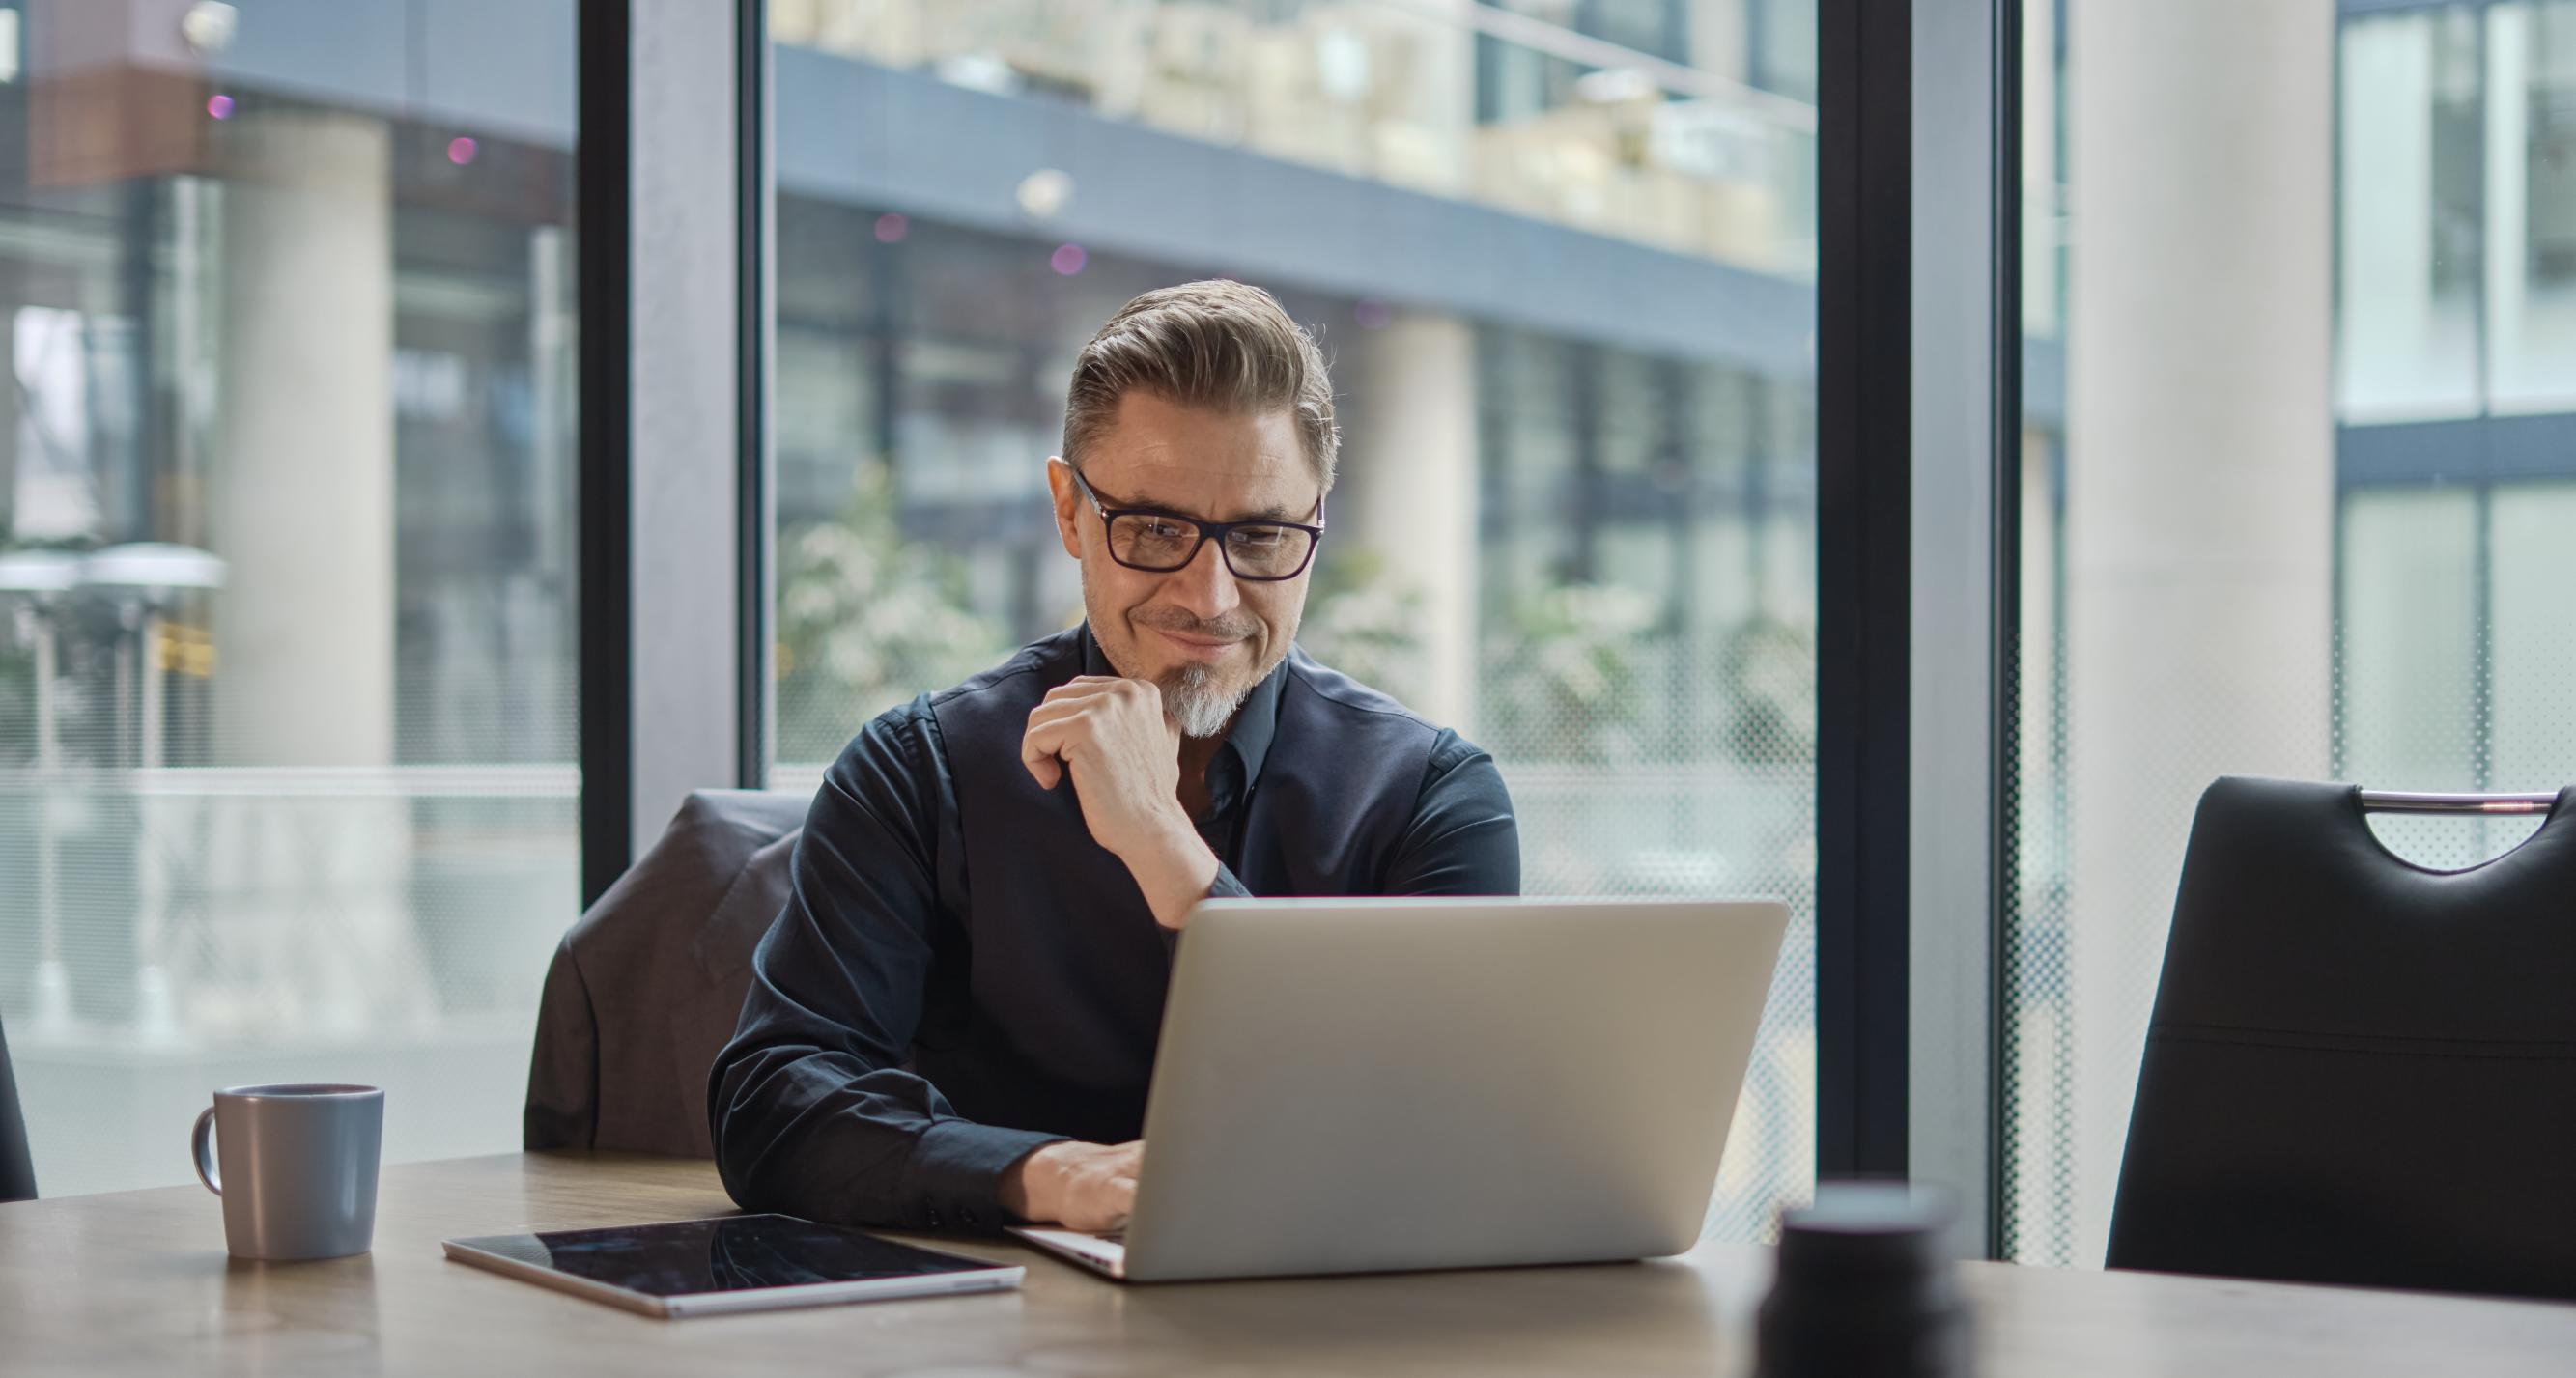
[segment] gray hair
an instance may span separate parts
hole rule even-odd
[[[1163,288],[1136,297],[1104,324],[1077,356],[1066,405],[1062,458],[1079,469],[1081,452],[1111,426],[1124,394],[1139,389],[1178,404],[1242,414],[1290,410],[1306,454],[1326,492],[1335,476],[1339,437],[1327,367],[1315,340],[1265,290],[1222,278]]]

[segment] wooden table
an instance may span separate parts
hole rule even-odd
[[[494,1378],[543,1373],[778,1373],[982,1378],[1003,1375],[1539,1374],[1742,1375],[1750,1366],[1750,1314],[1768,1278],[1762,1251],[1708,1246],[1683,1259],[1648,1264],[1124,1288],[1006,1243],[942,1244],[1028,1265],[1023,1292],[673,1321],[652,1320],[443,1260],[441,1237],[697,1216],[731,1209],[708,1163],[550,1153],[391,1166],[384,1173],[373,1254],[322,1263],[256,1265],[227,1259],[216,1200],[196,1186],[0,1205],[0,1373],[432,1373]],[[1983,1375],[2409,1378],[2576,1373],[2576,1307],[2094,1272],[2029,1269],[1966,1264]]]

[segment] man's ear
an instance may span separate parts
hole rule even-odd
[[[1047,462],[1047,475],[1055,521],[1063,548],[1068,555],[1078,560],[1083,556],[1079,523],[1077,519],[1081,496],[1073,480],[1073,472],[1069,463],[1059,456],[1050,456]]]

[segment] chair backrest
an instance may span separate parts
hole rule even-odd
[[[2289,1280],[2570,1298],[2576,1291],[2576,903],[2576,788],[2562,792],[2542,829],[2516,850],[2468,872],[2431,872],[2395,858],[2370,831],[2355,787],[2229,778],[2205,792],[2193,827],[2145,1051],[2113,1215],[2107,1260],[2110,1266]]]
[[[26,1132],[4,1029],[0,1026],[0,1203],[34,1199],[37,1194]]]
[[[706,1086],[713,1057],[735,1030],[747,985],[751,952],[783,907],[790,856],[810,799],[802,794],[708,789],[691,793],[661,838],[566,932],[548,973],[540,1004],[523,1125],[523,1142],[529,1149],[588,1148],[712,1157]]]

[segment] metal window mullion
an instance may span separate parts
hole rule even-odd
[[[737,509],[737,783],[746,788],[764,788],[775,752],[775,682],[772,659],[774,594],[775,458],[773,421],[775,406],[775,124],[768,0],[737,0],[736,60],[739,137],[737,142],[738,474]]]
[[[1997,1000],[2008,674],[2015,571],[1998,525],[2016,505],[2018,300],[2014,229],[2018,30],[2002,1],[1846,0],[1823,9],[1820,334],[1820,707],[1825,735],[1819,753],[1819,1172],[1900,1175],[1943,1182],[1960,1193],[1969,1249],[1990,1254],[1995,1246]]]
[[[631,332],[629,225],[632,30],[627,0],[581,0],[578,16],[576,178],[579,407],[577,520],[578,616],[577,748],[581,767],[581,897],[585,906],[605,892],[631,859],[632,703],[630,692],[631,588],[627,575],[631,537],[628,453],[628,342]]]
[[[740,777],[742,433],[740,273],[708,269],[738,263],[739,128],[736,9],[688,0],[583,0],[581,8],[578,178],[582,302],[582,628],[583,896],[595,899],[658,834],[690,788],[735,785]]]
[[[2000,955],[2011,859],[2008,853],[2019,477],[2019,0],[1916,0],[1914,20],[1914,191],[1912,230],[1912,620],[1910,773],[1908,1174],[1957,1192],[1967,1250],[1992,1257],[2000,1241]]]
[[[1817,564],[1819,597],[1816,905],[1817,1167],[1819,1177],[1904,1174],[1908,1150],[1908,924],[1911,511],[1912,122],[1912,0],[1828,0],[1819,7]]]
[[[735,7],[696,0],[632,0],[635,33],[631,207],[634,331],[630,342],[634,616],[635,768],[631,817],[636,852],[652,844],[690,789],[736,785],[739,771],[739,561],[741,312],[738,297],[738,118]]]

